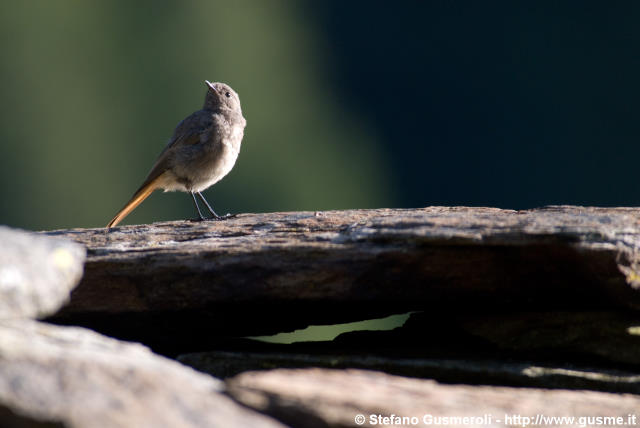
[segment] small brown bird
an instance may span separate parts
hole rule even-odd
[[[242,114],[239,97],[231,87],[223,83],[211,83],[206,80],[207,92],[203,108],[193,113],[178,124],[171,139],[159,156],[144,182],[125,205],[106,226],[108,229],[118,224],[156,189],[185,191],[191,194],[200,220],[205,220],[197,203],[196,195],[200,198],[212,215],[210,219],[223,220],[232,215],[218,216],[200,192],[221,180],[233,168],[239,152],[246,122]]]

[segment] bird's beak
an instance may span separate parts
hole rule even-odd
[[[217,92],[217,89],[214,84],[213,84],[207,80],[205,80],[206,85],[212,90],[215,92]]]

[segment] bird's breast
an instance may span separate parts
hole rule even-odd
[[[223,138],[217,139],[208,143],[208,148],[200,154],[202,157],[194,162],[194,171],[192,171],[192,185],[195,191],[200,191],[205,189],[219,181],[231,171],[238,157],[243,133],[243,127],[232,127],[225,132]]]

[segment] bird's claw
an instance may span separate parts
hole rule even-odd
[[[232,214],[228,213],[222,216],[217,216],[206,219],[209,220],[221,221],[236,217],[238,215],[236,214]]]

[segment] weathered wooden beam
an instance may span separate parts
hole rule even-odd
[[[48,235],[66,237],[86,245],[88,254],[83,280],[72,295],[71,302],[55,317],[55,321],[87,325],[117,336],[139,339],[139,332],[155,329],[159,337],[196,329],[211,335],[251,335],[290,330],[312,324],[341,322],[412,310],[443,311],[550,310],[633,308],[640,307],[638,252],[640,245],[640,209],[557,206],[524,211],[489,208],[448,207],[251,214],[220,222],[198,222],[182,221],[119,227],[107,233],[104,229],[78,229],[43,232]]]

